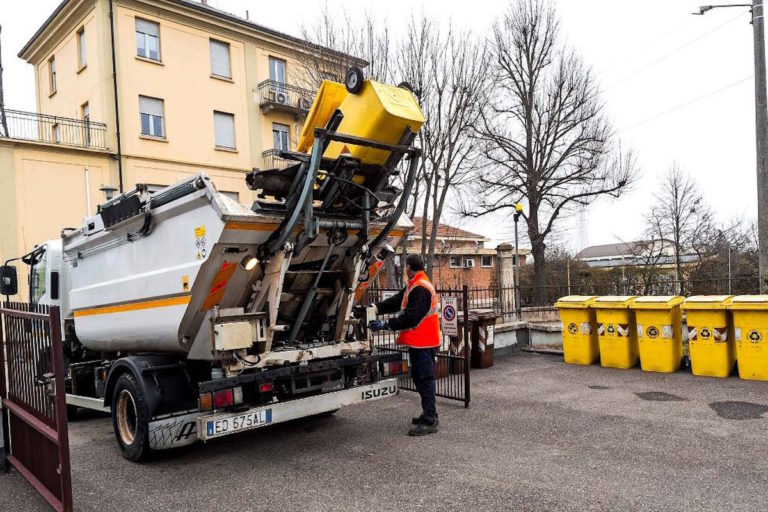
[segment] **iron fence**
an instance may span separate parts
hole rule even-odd
[[[87,119],[83,120],[7,109],[0,115],[0,137],[14,139],[57,144],[66,146],[107,149],[107,124],[91,121]]]
[[[456,289],[435,289],[440,298],[449,296],[456,297],[459,304],[458,311],[459,337],[444,336],[435,361],[435,395],[447,399],[462,401],[465,407],[469,407],[471,394],[470,387],[470,355],[468,297],[468,287]],[[408,347],[396,344],[397,334],[387,330],[370,333],[374,348],[381,351],[401,353],[404,360],[408,360]],[[384,299],[400,291],[396,289],[369,289],[366,298],[366,303],[370,304]],[[399,378],[399,385],[401,389],[416,391],[416,387],[409,373]],[[396,315],[381,315],[382,320]]]
[[[272,169],[284,169],[292,165],[296,165],[298,162],[280,157],[280,150],[274,149],[269,149],[262,152],[263,164],[263,170]]]
[[[279,81],[271,80],[265,80],[258,84],[259,104],[262,109],[271,109],[275,108],[293,111],[302,114],[306,114],[310,108],[315,95],[313,91]]]

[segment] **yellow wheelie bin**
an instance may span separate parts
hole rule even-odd
[[[630,308],[635,300],[636,296],[602,296],[595,300],[592,305],[596,312],[597,329],[601,366],[626,369],[636,366],[638,361],[638,347],[636,325],[633,312]]]
[[[564,357],[565,362],[571,364],[590,365],[598,361],[599,356],[595,312],[590,306],[597,297],[593,296],[567,296],[559,299],[555,306],[558,308],[563,326],[562,333]]]
[[[736,358],[733,331],[729,321],[730,313],[726,310],[733,297],[732,295],[689,296],[682,305],[682,309],[686,313],[687,335],[692,374],[699,376],[720,377],[728,377],[732,371]]]
[[[734,335],[737,353],[739,376],[743,379],[768,381],[768,375],[768,328],[768,295],[744,295],[734,297],[728,307],[733,313]]]
[[[682,314],[680,306],[684,299],[680,296],[643,296],[636,299],[631,307],[634,311],[635,315],[641,370],[650,372],[673,373],[679,369],[682,357]]]

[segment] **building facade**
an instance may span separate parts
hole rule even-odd
[[[35,68],[37,114],[6,110],[0,132],[0,171],[2,221],[0,225],[0,259],[4,260],[32,249],[34,244],[58,236],[62,227],[75,227],[104,200],[104,189],[132,190],[138,182],[149,185],[150,192],[197,173],[206,172],[219,190],[247,205],[255,198],[243,179],[252,169],[282,167],[276,150],[293,150],[315,93],[304,77],[309,62],[318,66],[316,47],[300,39],[267,28],[201,3],[183,0],[64,0],[18,54]],[[323,48],[322,55],[358,65],[366,63]]]

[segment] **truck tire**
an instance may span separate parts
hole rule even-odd
[[[112,400],[112,410],[113,428],[116,439],[124,457],[129,460],[136,462],[140,460],[150,452],[148,431],[149,415],[146,401],[132,374],[124,373],[118,379],[115,385]]]

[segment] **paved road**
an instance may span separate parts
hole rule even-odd
[[[147,464],[133,464],[122,459],[116,450],[109,418],[93,417],[71,424],[74,493],[77,510],[416,510],[765,510],[768,505],[768,419],[760,416],[768,409],[768,383],[698,378],[686,373],[665,375],[565,365],[555,356],[522,355],[499,358],[495,368],[473,372],[473,403],[469,410],[450,403],[441,403],[441,433],[424,438],[407,438],[405,424],[418,407],[414,394],[405,392],[394,399],[347,408],[331,418],[295,422],[164,454]],[[17,511],[46,510],[17,473],[0,476],[0,508]]]

